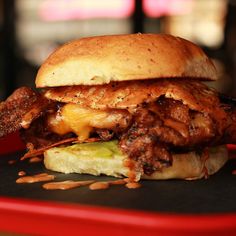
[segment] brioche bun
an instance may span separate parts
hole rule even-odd
[[[93,156],[85,158],[74,152],[67,152],[64,147],[55,147],[44,152],[44,164],[47,169],[68,174],[69,173],[90,174],[95,175],[99,175],[103,174],[116,177],[128,176],[129,169],[122,164],[126,156],[113,156],[113,158],[93,157]],[[172,154],[173,160],[172,166],[165,168],[155,172],[151,175],[142,175],[142,173],[136,173],[137,180],[142,179],[160,180],[171,179],[180,179],[191,180],[203,178],[206,174],[211,175],[215,173],[225,164],[228,159],[228,153],[225,145],[212,148],[209,148],[209,158],[204,161],[204,158],[195,152],[191,152],[179,154]]]
[[[131,34],[129,35],[123,35],[101,36],[80,39],[68,43],[62,46],[49,56],[39,70],[36,79],[36,87],[40,88],[49,87],[79,85],[98,85],[107,84],[113,81],[144,80],[172,77],[179,77],[196,78],[202,80],[217,80],[216,69],[210,60],[200,48],[194,44],[186,40],[181,38],[163,34]]]

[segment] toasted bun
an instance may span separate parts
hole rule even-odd
[[[36,79],[36,87],[40,88],[45,87],[65,86],[76,85],[91,85],[106,84],[112,81],[122,81],[172,77],[180,77],[197,78],[203,80],[216,80],[217,76],[215,67],[210,60],[200,48],[194,44],[181,38],[162,34],[131,34],[126,35],[100,36],[80,39],[68,43],[62,46],[49,56],[39,70]]]
[[[130,170],[122,164],[126,156],[113,156],[113,158],[96,157],[92,156],[85,158],[80,156],[75,152],[68,152],[63,148],[57,147],[47,150],[44,154],[44,161],[46,168],[55,171],[66,173],[83,173],[95,175],[99,175],[103,174],[117,177],[128,176]],[[172,167],[164,168],[160,171],[154,172],[151,176],[143,175],[141,177],[141,173],[136,173],[137,180],[141,178],[144,179],[160,180],[161,179],[181,179],[190,180],[199,179],[206,175],[211,175],[217,172],[225,163],[228,159],[228,154],[226,146],[217,146],[219,147],[209,148],[209,157],[206,161],[195,152],[190,152],[183,154],[173,154],[173,162]]]

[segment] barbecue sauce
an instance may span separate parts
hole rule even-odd
[[[206,162],[209,158],[210,157],[209,154],[209,149],[207,148],[205,148],[201,157],[203,161],[203,167],[204,177],[205,179],[209,178],[209,175],[208,170],[206,166]]]
[[[16,183],[32,183],[41,182],[53,180],[55,177],[54,175],[50,175],[46,173],[42,173],[38,174],[30,176],[25,176],[21,177],[16,180]]]
[[[30,164],[31,163],[35,163],[43,161],[42,160],[42,158],[38,157],[33,157],[29,159]]]
[[[87,185],[94,183],[94,180],[82,181],[76,181],[68,180],[66,181],[57,182],[53,182],[45,183],[43,186],[43,188],[49,190],[66,190]]]
[[[24,171],[19,171],[18,174],[18,176],[25,176],[26,174],[26,172]]]

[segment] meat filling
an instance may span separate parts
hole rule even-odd
[[[191,100],[191,103],[185,103],[178,99],[169,98],[162,95],[147,103],[143,102],[135,105],[125,107],[107,107],[99,109],[79,105],[76,103],[65,103],[46,99],[38,93],[33,92],[30,88],[21,88],[17,90],[4,102],[0,103],[0,137],[20,129],[22,136],[26,143],[31,143],[34,149],[49,147],[64,140],[74,140],[77,138],[79,142],[83,142],[91,138],[102,140],[118,139],[121,150],[135,161],[137,168],[146,174],[150,174],[157,170],[172,165],[172,150],[179,150],[186,151],[200,149],[206,146],[216,145],[224,143],[236,143],[236,109],[231,105],[221,104],[215,93],[210,92],[205,88],[206,96],[201,93],[200,84],[191,84],[199,89],[194,92],[193,98],[187,91],[183,92],[185,83],[179,85],[166,81],[170,84],[170,88],[181,89],[182,96],[187,100],[186,93]]]
[[[181,102],[170,98],[160,97],[157,101],[147,104],[141,104],[131,112],[124,110],[100,111],[94,111],[90,109],[83,109],[83,114],[91,114],[92,123],[87,115],[86,121],[81,128],[82,131],[89,123],[89,131],[85,137],[98,137],[102,140],[118,139],[121,150],[136,162],[136,168],[141,169],[146,174],[150,174],[155,171],[172,164],[172,155],[170,150],[174,148],[179,148],[184,150],[188,150],[201,147],[208,145],[215,140],[217,127],[211,117],[207,114],[191,110]],[[62,104],[56,113],[50,114],[42,118],[40,122],[33,122],[31,128],[24,131],[25,140],[32,143],[39,148],[48,145],[66,138],[76,137],[80,133],[76,134],[71,128],[63,128],[63,117],[61,113],[64,109]],[[82,113],[78,112],[77,120],[74,108],[73,110],[73,121],[76,127],[77,123],[81,125],[79,118]],[[101,116],[102,114],[102,119],[99,118],[97,123],[95,122],[94,115]],[[60,114],[59,126],[55,125],[58,122],[52,120],[56,119]],[[59,133],[55,133],[59,128]],[[80,107],[77,111],[81,111]],[[55,127],[52,128],[53,123]]]
[[[190,110],[187,106],[182,104],[180,101],[176,101],[171,99],[160,97],[157,102],[149,104],[137,109],[132,117],[134,121],[129,130],[120,137],[120,146],[123,152],[127,153],[130,158],[134,159],[137,163],[138,168],[143,166],[144,174],[150,174],[154,171],[159,170],[164,166],[168,166],[172,164],[171,151],[174,148],[178,148],[186,150],[193,149],[196,147],[203,147],[214,141],[214,138],[217,134],[212,120],[209,115]]]

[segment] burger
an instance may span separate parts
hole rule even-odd
[[[44,155],[44,163],[46,168],[55,171],[66,173],[83,173],[95,175],[106,175],[118,177],[126,176],[131,181],[137,181],[142,178],[151,179],[182,179],[191,180],[209,176],[215,173],[224,165],[228,158],[226,143],[236,143],[236,114],[234,106],[226,100],[222,101],[220,94],[203,83],[205,81],[215,81],[217,77],[217,72],[212,62],[198,46],[184,39],[164,34],[129,34],[91,37],[79,39],[63,45],[50,55],[39,69],[36,79],[36,91],[26,87],[19,88],[4,102],[0,103],[0,137],[20,129],[22,139],[26,142],[28,150],[23,159],[38,155]]]

